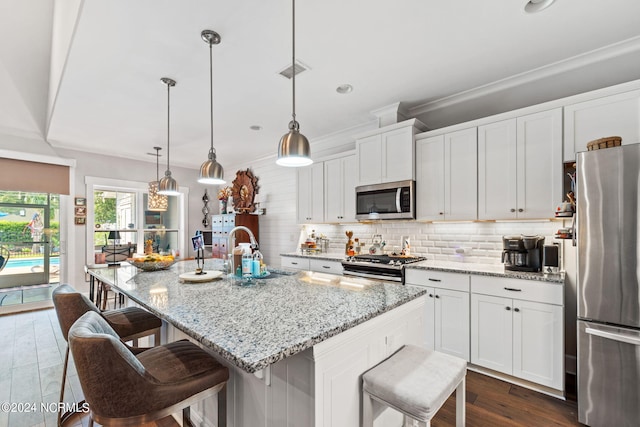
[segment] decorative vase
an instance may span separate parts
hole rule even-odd
[[[219,200],[219,208],[220,214],[226,214],[227,212],[227,201],[225,200]]]

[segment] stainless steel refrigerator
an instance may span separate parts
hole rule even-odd
[[[640,421],[640,195],[640,143],[581,153],[577,155],[576,179],[578,268],[577,274],[578,394],[579,421],[592,427],[607,426],[638,426]]]

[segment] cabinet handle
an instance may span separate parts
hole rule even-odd
[[[434,295],[436,296],[434,297],[439,299],[441,297],[438,295]]]
[[[436,282],[441,282],[442,280],[440,279],[428,278],[429,281]]]
[[[444,215],[444,212],[439,212],[439,215]]]
[[[296,262],[291,262],[292,265],[298,265],[298,263]]]
[[[504,308],[508,311],[509,311],[512,309],[508,306],[507,306]]]
[[[517,292],[521,292],[523,290],[515,288],[504,287],[504,290]]]
[[[326,269],[330,269],[332,267],[324,265],[322,267]]]
[[[524,212],[524,209],[523,208],[519,208],[518,211],[519,212]]]
[[[519,312],[521,310],[518,308],[514,308],[515,313],[516,312]]]
[[[435,296],[432,294],[427,295],[432,298]]]
[[[515,208],[511,208],[510,211],[512,212],[516,212],[516,209]]]

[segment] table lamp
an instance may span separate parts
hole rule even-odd
[[[109,266],[116,266],[120,265],[120,263],[116,261],[116,240],[117,240],[121,239],[120,232],[116,230],[117,231],[111,230],[113,231],[109,231],[108,238],[108,239],[113,240],[113,246],[112,261],[107,260],[108,267]]]

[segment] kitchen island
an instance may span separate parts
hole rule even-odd
[[[118,268],[102,268],[88,269],[90,274],[126,295],[130,301],[147,309],[166,321],[164,336],[167,342],[187,337],[212,353],[231,370],[227,401],[229,426],[280,425],[311,426],[359,426],[360,375],[406,343],[422,345],[424,340],[424,290],[416,287],[315,273],[273,272],[270,277],[257,280],[250,286],[242,286],[231,278],[224,278],[204,283],[180,283],[179,274],[195,270],[195,261],[183,261],[164,271],[145,272],[124,264]],[[215,400],[193,407],[194,419],[215,420]],[[223,267],[219,260],[208,259],[204,270],[219,270]]]

